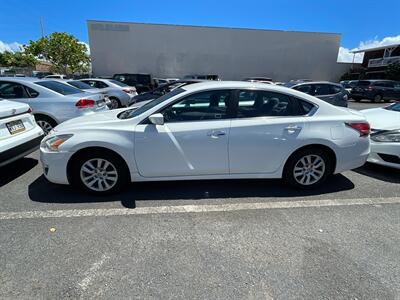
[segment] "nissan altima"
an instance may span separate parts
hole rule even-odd
[[[99,194],[115,192],[129,182],[176,180],[247,178],[283,178],[290,184],[299,188],[313,188],[323,183],[330,175],[362,166],[369,155],[369,125],[362,114],[332,105],[312,96],[284,87],[247,82],[203,82],[180,87],[138,108],[122,109],[89,115],[65,122],[54,129],[41,143],[41,160],[46,178],[52,182],[60,184],[74,184],[88,191]]]

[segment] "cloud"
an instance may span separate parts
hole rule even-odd
[[[21,48],[22,44],[16,42],[10,43],[6,43],[0,40],[0,53],[7,51],[12,52],[16,52],[21,50]]]
[[[90,54],[90,48],[89,44],[88,44],[84,42],[78,42],[81,44],[85,45],[85,46],[87,50],[88,51],[86,51],[89,56]]]
[[[358,50],[391,45],[396,44],[400,44],[400,35],[396,35],[398,36],[386,37],[380,40],[376,37],[375,39],[366,41],[362,41],[360,42],[358,47],[353,49],[349,49],[344,47],[340,47],[337,61],[340,62],[352,62],[353,60],[353,54],[349,52],[351,51]],[[363,53],[355,54],[354,61],[357,63],[361,63],[363,58]]]

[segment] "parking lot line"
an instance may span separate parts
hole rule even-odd
[[[310,200],[271,202],[245,203],[229,204],[203,205],[160,206],[158,207],[141,207],[133,209],[124,208],[104,209],[84,209],[62,210],[34,211],[8,212],[0,212],[0,220],[31,219],[61,218],[84,217],[100,217],[113,216],[136,215],[161,214],[188,213],[223,212],[250,210],[281,209],[296,208],[327,207],[361,205],[400,204],[400,197],[392,197],[390,198],[368,198],[346,199]]]

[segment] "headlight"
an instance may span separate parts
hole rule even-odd
[[[371,139],[376,142],[392,142],[390,143],[396,142],[400,142],[400,130],[395,130],[393,131],[388,131],[374,135],[371,136]]]
[[[41,148],[45,149],[48,151],[55,152],[59,151],[59,147],[65,142],[73,136],[72,134],[67,134],[63,135],[59,135],[47,138],[44,139],[41,143]]]

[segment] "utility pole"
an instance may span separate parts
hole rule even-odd
[[[41,33],[42,39],[44,36],[43,21],[43,17],[40,17],[40,21]]]

